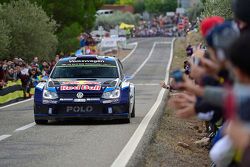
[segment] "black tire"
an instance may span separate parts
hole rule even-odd
[[[126,118],[128,119],[122,119],[122,123],[130,123],[130,118]]]
[[[35,123],[39,125],[43,125],[48,123],[48,120],[39,120],[35,119]]]
[[[135,101],[134,104],[131,114],[131,118],[134,118],[135,116]]]
[[[135,116],[135,91],[134,93],[134,103],[133,108],[131,114],[131,118],[134,118]]]

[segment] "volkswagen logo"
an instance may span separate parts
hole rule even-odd
[[[83,98],[84,94],[82,92],[78,92],[76,96],[78,97],[76,98],[80,98],[78,99]]]

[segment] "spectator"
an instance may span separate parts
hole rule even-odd
[[[80,47],[82,48],[86,46],[87,44],[87,39],[88,35],[84,33],[80,35]]]
[[[57,54],[55,58],[55,61],[58,62],[59,61],[61,56],[58,54]]]
[[[193,55],[193,49],[191,45],[188,45],[186,49],[187,57],[189,57]]]
[[[241,31],[241,32],[246,31],[250,29],[250,18],[249,9],[250,1],[246,0],[233,0],[233,6],[232,4],[233,8],[232,7],[235,19],[235,23],[236,22],[238,26]]]
[[[248,153],[248,146],[250,143],[249,139],[250,133],[249,127],[250,123],[250,115],[248,111],[248,107],[250,104],[250,97],[249,93],[250,87],[249,57],[245,55],[250,54],[249,48],[250,38],[250,33],[243,33],[240,38],[232,44],[233,41],[238,38],[239,33],[233,24],[229,22],[225,22],[212,28],[203,29],[203,34],[206,38],[209,54],[208,59],[201,58],[201,66],[197,68],[202,68],[206,71],[201,75],[194,77],[196,81],[199,79],[203,81],[202,76],[209,74],[213,79],[213,81],[220,81],[215,85],[219,84],[225,88],[213,87],[209,86],[207,80],[204,85],[199,83],[200,86],[196,86],[193,81],[186,77],[184,77],[184,82],[176,84],[180,88],[182,88],[192,94],[197,95],[196,100],[190,102],[190,98],[184,94],[178,96],[178,98],[170,100],[177,110],[177,114],[179,117],[186,118],[197,114],[198,118],[202,118],[198,115],[204,111],[194,103],[199,104],[199,99],[202,99],[205,104],[210,106],[204,110],[210,120],[216,117],[220,118],[221,117],[227,120],[230,126],[224,125],[224,129],[227,129],[227,135],[221,137],[215,144],[210,152],[210,157],[217,166],[228,166],[234,161],[235,148],[246,150],[246,156]],[[236,79],[232,89],[226,88],[228,76],[221,76],[219,72],[223,70],[227,70],[229,74],[233,72]],[[235,137],[237,133],[236,129],[242,128],[238,133],[242,138]],[[238,27],[245,32],[248,26],[242,27]],[[191,65],[191,76],[193,70],[198,67]],[[230,45],[231,47],[230,51],[227,54],[227,51]],[[215,108],[219,106],[219,110]],[[206,85],[205,89],[202,87]],[[243,141],[244,138],[248,139]],[[241,146],[238,145],[242,142]],[[247,161],[241,161],[245,163]]]
[[[52,70],[56,64],[57,62],[54,60],[52,60],[50,64],[50,69]]]
[[[30,64],[38,67],[39,67],[39,63],[38,65],[39,60],[38,57],[34,57],[32,63]]]

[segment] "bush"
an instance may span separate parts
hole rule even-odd
[[[136,25],[140,17],[138,15],[134,15],[130,13],[115,12],[113,15],[109,16],[101,16],[97,17],[96,22],[96,27],[101,26],[106,30],[108,30],[108,31],[113,28],[117,25],[119,25],[123,22],[127,24],[131,24]]]
[[[215,16],[221,16],[227,19],[231,19],[233,16],[231,8],[231,0],[206,0],[204,4],[204,10],[202,14],[203,17],[213,16],[217,15]]]
[[[73,23],[73,24],[69,26],[64,28],[58,35],[59,39],[59,45],[58,50],[65,53],[69,53],[74,51],[78,49],[80,47],[79,40],[77,38],[82,31],[82,27],[77,23]]]
[[[0,12],[0,20],[4,20],[9,27],[10,35],[12,39],[9,48],[9,54],[12,56],[18,56],[23,58],[27,60],[31,60],[35,56],[42,58],[48,59],[50,56],[55,54],[57,46],[58,41],[56,35],[54,34],[56,30],[56,22],[47,16],[43,9],[35,4],[30,3],[28,0],[19,0],[17,1],[11,1],[10,3],[2,5]]]

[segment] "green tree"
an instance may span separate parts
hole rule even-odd
[[[79,47],[79,40],[77,38],[80,34],[82,31],[82,27],[77,23],[73,23],[73,24],[67,27],[63,27],[65,28],[58,34],[59,39],[59,43],[58,50],[59,50],[65,53],[69,53],[74,51],[78,49]]]
[[[61,50],[67,50],[72,47],[72,42],[71,42],[73,37],[68,34],[67,30],[73,28],[74,31],[77,27],[71,25],[76,25],[76,24],[81,27],[79,28],[83,31],[89,31],[93,28],[95,21],[96,17],[95,19],[96,10],[97,10],[102,6],[103,2],[103,0],[91,0],[89,1],[83,0],[34,0],[29,0],[29,1],[38,5],[42,7],[46,12],[49,16],[56,20],[57,24],[57,31],[56,33],[58,37],[63,44],[60,44],[59,48],[59,52]],[[12,0],[0,0],[0,3],[4,3]],[[75,39],[80,34],[74,34],[77,35],[73,38]],[[69,47],[64,43],[70,43]],[[63,33],[67,33],[67,34],[63,35]],[[62,46],[66,46],[63,49]],[[70,34],[73,35],[74,33]]]
[[[56,20],[59,25],[59,30],[62,30],[64,26],[69,26],[73,23],[77,22],[81,25],[85,24],[84,23],[84,21],[83,17],[85,13],[84,11],[85,11],[84,7],[85,1],[83,0],[45,0],[41,2],[40,2],[45,11]]]
[[[199,17],[203,11],[204,9],[204,7],[202,3],[200,2],[201,3],[197,3],[189,9],[188,10],[187,12],[190,20],[193,21],[195,21],[197,17]]]
[[[133,5],[134,9],[135,9],[135,13],[143,13],[145,10],[145,5],[143,1],[135,1]]]
[[[229,19],[233,17],[232,11],[231,8],[231,0],[205,0],[204,6],[204,10],[202,14],[203,17],[214,16],[214,15],[221,16],[227,19]]]
[[[4,20],[0,20],[0,54],[1,58],[6,58],[8,57],[8,53],[11,40],[10,33],[10,28],[6,23]]]
[[[102,0],[51,0],[32,0],[37,2],[42,5],[45,11],[56,20],[59,25],[60,26],[58,30],[59,32],[65,27],[67,27],[75,23],[77,23],[85,29],[83,30],[90,30],[94,24],[96,11],[97,10],[102,6],[103,2]]]
[[[148,13],[161,14],[159,13],[165,14],[166,12],[175,11],[175,10],[177,7],[177,1],[175,0],[145,0],[145,5],[146,11],[150,12]]]
[[[108,31],[112,28],[113,28],[118,25],[119,25],[123,22],[127,24],[131,24],[136,25],[138,22],[140,18],[139,15],[134,15],[131,13],[124,13],[117,11],[119,12],[115,12],[113,15],[109,16],[101,16],[97,17],[96,22],[96,27],[101,26],[106,30],[108,30]]]
[[[133,5],[134,4],[134,0],[117,0],[117,4],[124,5]]]
[[[54,35],[56,28],[56,22],[47,16],[43,9],[35,4],[30,3],[28,0],[20,0],[18,1],[11,1],[10,3],[2,5],[2,9],[0,11],[0,20],[4,20],[9,26],[10,35],[12,38],[10,46],[10,55],[19,56],[28,60],[32,59],[34,55],[44,58],[49,58],[49,56],[55,54],[56,49],[58,41],[56,35]]]
[[[103,0],[103,3],[106,4],[113,4],[117,2],[117,0]]]

